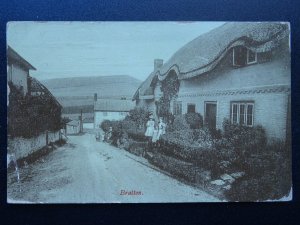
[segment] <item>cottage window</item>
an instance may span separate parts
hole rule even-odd
[[[235,102],[231,104],[231,123],[236,124],[244,125],[249,126],[253,126],[253,113],[254,103],[252,102]]]
[[[236,66],[244,66],[246,64],[247,56],[247,49],[245,47],[241,46],[236,46],[238,47],[233,48],[233,65]]]
[[[243,66],[252,64],[257,62],[257,53],[250,50],[242,46],[238,46],[233,48],[233,66]]]
[[[187,113],[195,113],[196,112],[195,108],[195,104],[188,104],[187,107]]]
[[[180,101],[174,101],[173,104],[173,114],[176,115],[181,115],[182,113],[182,102]]]
[[[247,64],[252,64],[257,62],[257,53],[252,51],[248,49],[247,52]]]

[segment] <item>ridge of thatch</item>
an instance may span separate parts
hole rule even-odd
[[[147,91],[150,87],[155,77],[163,81],[171,70],[175,70],[179,79],[186,79],[201,75],[212,70],[232,47],[240,45],[244,46],[255,52],[265,52],[270,51],[279,45],[281,40],[289,35],[288,24],[277,22],[229,22],[206,33],[201,35],[180,48],[167,62],[163,64],[161,68],[151,73],[138,89],[134,95],[133,100],[137,99],[141,96],[146,95]]]
[[[288,28],[287,24],[276,22],[229,22],[202,35],[191,41],[178,50],[162,67],[158,72],[158,76],[160,80],[164,79],[170,70],[174,69],[178,74],[179,79],[187,79],[209,71],[214,68],[223,56],[233,47],[238,45],[242,45],[256,52],[264,52],[269,51],[278,45],[280,41],[288,35]]]

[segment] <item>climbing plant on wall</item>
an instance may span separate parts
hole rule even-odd
[[[176,74],[173,70],[164,81],[163,79],[161,86],[161,90],[163,94],[162,96],[157,103],[158,109],[158,115],[165,118],[170,119],[171,114],[170,109],[170,104],[172,100],[172,99],[176,98],[179,90],[180,84],[180,83]]]

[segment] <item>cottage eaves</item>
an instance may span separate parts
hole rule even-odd
[[[288,24],[284,23],[274,22],[229,22],[211,31],[200,36],[188,43],[176,52],[162,67],[157,73],[159,80],[164,80],[170,70],[174,69],[178,75],[178,79],[188,79],[202,74],[212,70],[229,50],[233,47],[239,45],[245,46],[255,52],[266,52],[271,50],[279,44],[281,40],[288,35]]]
[[[9,63],[14,62],[20,65],[20,66],[25,68],[29,70],[36,70],[36,68],[34,67],[21,56],[13,49],[9,46],[7,46],[7,59]]]

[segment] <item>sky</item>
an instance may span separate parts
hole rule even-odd
[[[210,30],[223,24],[222,22],[10,22],[7,26],[7,43],[38,70],[30,71],[30,75],[40,80],[59,78],[88,76],[129,75],[143,81],[153,70],[154,59],[158,58],[163,59],[165,63],[176,51],[190,41],[202,34]]]

